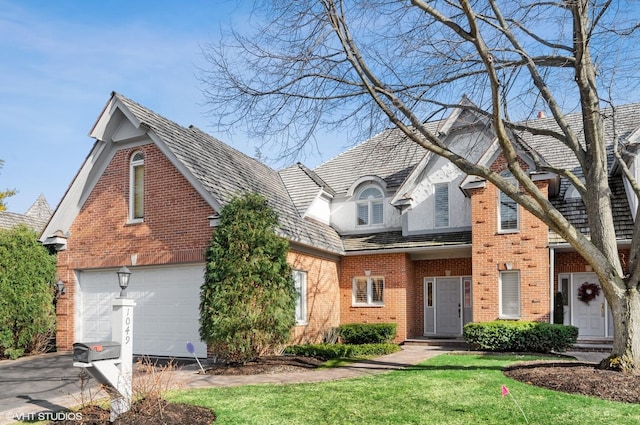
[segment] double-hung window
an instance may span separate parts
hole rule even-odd
[[[442,183],[434,185],[435,199],[435,227],[440,228],[445,227],[449,227],[449,187],[448,183]]]
[[[519,319],[521,314],[520,307],[520,275],[519,271],[500,271],[500,306],[499,317],[507,319]]]
[[[353,280],[353,300],[352,298],[353,305],[383,305],[384,303],[383,295],[384,291],[384,277],[373,277],[367,276],[365,277],[355,277]]]
[[[516,231],[519,229],[519,214],[518,205],[516,202],[501,191],[499,193],[499,231],[507,231],[505,232]],[[509,171],[503,171],[500,176],[507,178],[512,184],[517,185],[517,181]]]
[[[360,226],[384,224],[383,209],[383,194],[381,190],[373,186],[368,186],[359,193],[357,200],[357,225]]]
[[[130,161],[130,166],[129,217],[129,222],[141,222],[144,218],[144,154],[138,151],[133,154]]]
[[[307,324],[307,302],[306,298],[307,294],[307,272],[298,270],[294,270],[292,272],[296,294],[295,315],[295,320],[297,325],[303,325]]]

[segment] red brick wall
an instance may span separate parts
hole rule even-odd
[[[74,304],[76,285],[74,269],[82,269],[131,266],[131,254],[137,254],[137,266],[145,265],[199,262],[204,261],[204,252],[211,239],[212,231],[207,218],[215,212],[155,145],[150,144],[136,148],[117,151],[79,212],[71,227],[66,250],[58,254],[58,276],[64,281],[68,293],[60,299],[58,305],[58,322],[57,343],[59,350],[69,350],[74,340]],[[142,151],[145,156],[145,172],[144,187],[145,217],[142,223],[128,224],[129,190],[129,165],[131,156],[134,151]]]
[[[295,326],[293,334],[293,342],[297,344],[322,342],[325,332],[333,327],[337,327],[340,323],[340,311],[339,262],[337,261],[298,252],[290,251],[288,255],[288,261],[293,269],[307,271],[307,311],[308,323],[304,326]]]
[[[415,262],[415,276],[414,280],[415,298],[409,298],[412,307],[414,312],[414,320],[408,323],[408,337],[418,337],[424,335],[424,284],[423,282],[425,277],[441,277],[446,276],[446,270],[450,271],[450,276],[471,276],[473,267],[472,258],[454,258],[450,259],[422,260]]]
[[[474,190],[472,194],[472,226],[473,286],[473,322],[493,321],[499,317],[499,271],[505,269],[505,262],[511,262],[514,270],[520,270],[521,306],[521,320],[549,321],[549,293],[548,284],[549,278],[548,227],[519,206],[520,228],[516,233],[498,233],[498,189],[488,182],[485,188]],[[546,196],[547,192],[547,182],[537,182],[537,186]],[[496,161],[497,166],[503,165],[500,161]]]
[[[408,310],[414,310],[412,306],[408,309],[407,296],[412,293],[410,287],[413,281],[413,267],[408,255],[404,253],[395,253],[391,254],[377,254],[349,257],[343,257],[340,279],[341,324],[350,323],[397,323],[397,329],[396,342],[403,342],[407,336],[407,317],[416,314]],[[384,276],[384,306],[352,306],[352,286],[353,278],[365,276],[365,270],[371,270],[371,276]]]

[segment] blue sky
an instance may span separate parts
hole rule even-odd
[[[19,193],[7,200],[8,211],[24,213],[42,192],[54,209],[90,150],[93,142],[88,133],[109,98],[111,91],[116,91],[182,125],[193,124],[250,155],[255,153],[254,146],[239,134],[231,136],[217,133],[203,105],[202,88],[197,78],[198,66],[202,66],[201,46],[219,37],[221,25],[246,23],[249,17],[238,5],[241,1],[118,1],[36,1],[0,0],[0,158],[5,161],[0,174],[0,189],[17,189]],[[303,162],[312,167],[320,163],[320,158],[306,157]],[[333,152],[323,152],[323,160],[329,159],[340,150],[337,145]]]

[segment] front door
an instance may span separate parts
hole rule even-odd
[[[437,334],[459,335],[462,333],[461,279],[457,277],[450,278],[439,278],[436,280],[435,291],[436,309],[435,313],[436,321],[435,325]]]
[[[572,323],[579,328],[579,337],[605,337],[605,317],[607,308],[604,295],[601,290],[599,282],[595,274],[591,273],[581,273],[573,275],[572,284]],[[598,285],[600,291],[598,295],[594,295],[597,291],[590,290],[591,285]],[[580,292],[582,292],[583,299],[580,298]]]

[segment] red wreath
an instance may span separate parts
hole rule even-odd
[[[587,304],[599,296],[601,290],[599,284],[585,282],[579,287],[578,292],[578,299],[583,302]]]

